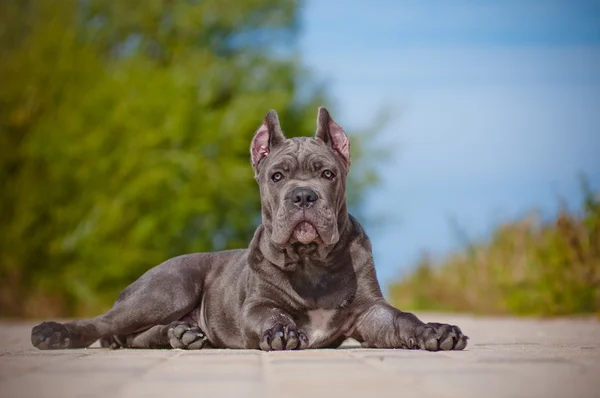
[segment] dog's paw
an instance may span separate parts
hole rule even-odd
[[[65,326],[56,322],[44,322],[32,328],[31,339],[32,344],[39,349],[47,350],[50,349],[64,349],[70,347],[71,339],[71,334]]]
[[[203,348],[207,342],[207,336],[198,326],[186,323],[171,324],[168,330],[168,336],[171,347],[174,348],[194,350]]]
[[[417,327],[415,333],[415,338],[408,344],[414,347],[431,351],[448,350],[463,350],[467,345],[468,336],[463,334],[459,327],[452,325],[437,323],[430,323]]]
[[[301,330],[297,329],[295,325],[277,325],[272,328],[265,331],[262,336],[260,343],[260,349],[265,351],[278,350],[286,350],[303,349],[308,347],[308,339],[305,333]]]

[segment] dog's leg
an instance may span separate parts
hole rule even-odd
[[[195,307],[195,302],[178,312],[169,314],[161,311],[160,305],[154,306],[153,311],[138,313],[138,318],[128,310],[136,306],[131,301],[127,303],[117,303],[108,313],[89,320],[78,320],[64,323],[50,322],[45,322],[33,328],[32,333],[32,343],[36,348],[45,349],[86,348],[102,337],[115,335],[126,336],[127,341],[132,338],[137,343],[126,343],[132,347],[149,348],[156,341],[157,346],[164,345],[164,337],[167,336],[168,325],[158,325],[157,328],[165,328],[164,332],[154,327],[140,332],[136,332],[154,324],[172,323]],[[170,341],[166,338],[167,347]]]
[[[55,349],[78,348],[85,348],[92,344],[101,337],[95,324],[97,318],[85,320],[74,322],[68,322],[63,324],[51,321],[41,323],[33,328],[31,334],[31,341],[34,346],[40,349]]]
[[[247,339],[246,344],[246,348],[259,348],[264,351],[279,350],[290,350],[307,348],[309,343],[306,335],[302,330],[298,329],[292,317],[284,311],[280,309],[261,305],[257,305],[245,310],[243,317],[243,324],[244,334]]]
[[[198,304],[201,296],[200,285],[195,277],[180,273],[172,264],[159,268],[154,272],[140,278],[122,292],[112,308],[105,314],[92,319],[71,321],[62,324],[55,322],[45,322],[33,328],[31,338],[32,343],[36,348],[44,349],[83,348],[90,345],[100,338],[116,335],[121,336],[126,336],[147,330],[156,325],[167,325],[180,319],[185,315],[191,312]]]
[[[418,348],[432,351],[445,350],[461,350],[466,347],[468,339],[457,326],[437,323],[424,323],[411,313],[403,312],[391,306],[382,299],[371,306],[357,319],[356,326],[352,337],[363,343],[363,346],[378,348],[407,348],[414,349]]]
[[[156,325],[147,330],[127,336],[114,336],[102,340],[102,347],[119,348],[165,349],[173,348],[188,349],[200,349],[208,346],[207,336],[196,324],[181,321],[177,321],[167,325]]]
[[[127,300],[127,302],[118,302],[108,313],[92,319],[67,322],[63,323],[51,322],[45,322],[33,328],[31,340],[33,345],[38,348],[45,349],[86,348],[101,337],[117,335],[136,336],[139,343],[135,345],[141,348],[150,348],[150,343],[156,339],[159,346],[163,340],[159,336],[156,329],[152,328],[140,333],[136,331],[158,324],[168,324],[179,319],[195,307],[195,301],[190,301],[187,306],[183,307],[178,311],[170,313],[162,308],[166,303],[156,302],[148,312],[144,311],[136,312],[131,310],[142,304],[136,300]],[[148,301],[153,301],[150,296],[144,303],[146,309],[150,307]],[[151,331],[149,335],[143,337],[143,333]],[[140,341],[147,341],[145,345]]]

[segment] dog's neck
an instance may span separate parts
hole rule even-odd
[[[332,254],[347,249],[348,243],[354,234],[356,234],[355,227],[344,205],[338,214],[337,223],[340,236],[339,240],[334,244],[328,245],[321,243],[314,242],[307,244],[295,243],[282,246],[277,245],[272,242],[270,229],[267,225],[261,224],[257,229],[249,247],[249,264],[252,266],[260,267],[260,263],[266,261],[285,271],[293,271],[302,265],[318,264],[323,267],[330,268],[336,267]]]

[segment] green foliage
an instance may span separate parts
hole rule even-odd
[[[0,1],[0,185],[0,314],[12,316],[69,316],[99,313],[110,305],[120,290],[150,267],[178,254],[246,246],[259,219],[258,191],[249,164],[249,141],[269,108],[277,108],[287,136],[303,135],[314,132],[317,106],[328,102],[324,91],[313,82],[294,51],[298,4],[294,0],[117,1],[39,0],[28,2]],[[372,178],[353,181],[352,203],[358,204]]]
[[[584,215],[569,214],[564,208],[553,222],[542,223],[534,216],[499,226],[494,233],[489,242],[471,245],[463,252],[453,254],[441,262],[435,264],[426,257],[421,260],[413,273],[390,287],[390,295],[393,303],[401,308],[507,314],[540,315],[558,315],[600,312],[600,197],[594,195],[584,182]]]

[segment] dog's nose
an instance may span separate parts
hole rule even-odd
[[[304,187],[297,187],[292,191],[291,196],[291,201],[297,206],[301,208],[307,208],[311,207],[318,198],[317,194],[312,189]]]

